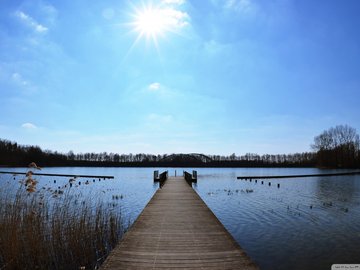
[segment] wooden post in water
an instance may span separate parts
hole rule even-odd
[[[193,170],[193,174],[192,175],[194,180],[195,178],[197,181],[197,171],[195,170]]]
[[[156,170],[154,172],[154,181],[158,180],[159,178],[159,172],[160,171]]]

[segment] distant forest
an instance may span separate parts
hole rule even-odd
[[[348,126],[340,125],[325,131],[314,139],[314,143],[312,146],[313,152],[309,152],[290,154],[281,154],[273,155],[267,154],[261,155],[250,153],[244,155],[238,156],[234,154],[228,156],[218,155],[188,154],[155,155],[139,153],[140,154],[124,154],[101,152],[103,153],[74,153],[71,151],[67,153],[60,153],[56,151],[43,150],[38,146],[20,145],[14,142],[8,140],[0,139],[0,166],[27,166],[30,162],[35,162],[40,166],[93,166],[116,167],[312,167],[316,166],[320,167],[339,168],[360,168],[360,141],[355,129]]]

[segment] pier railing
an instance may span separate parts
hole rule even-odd
[[[157,170],[155,171],[154,172],[154,182],[159,182],[160,188],[164,185],[166,180],[168,179],[168,171],[164,171],[163,173],[159,174],[159,171]]]
[[[160,171],[156,170],[154,172],[154,182],[157,182],[155,181],[159,179],[159,172]]]
[[[189,172],[185,171],[183,171],[183,174],[185,179],[190,186],[192,186],[192,183],[196,183],[197,181],[197,171],[193,170],[193,172],[191,175]]]

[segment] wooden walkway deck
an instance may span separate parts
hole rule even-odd
[[[259,269],[245,253],[193,189],[187,183],[183,177],[169,177],[162,189],[158,190],[120,243],[111,253],[103,265],[102,269],[210,269]]]
[[[359,175],[360,173],[360,171],[353,171],[351,172],[332,173],[316,174],[311,174],[291,175],[282,175],[262,176],[240,176],[236,178],[239,179],[243,179],[241,180],[252,179],[270,179],[289,178],[296,178],[315,177],[332,176],[336,176],[355,175]]]

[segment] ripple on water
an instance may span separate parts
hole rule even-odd
[[[261,269],[329,269],[332,263],[343,262],[356,263],[360,257],[360,252],[356,245],[360,239],[360,176],[302,178],[296,179],[281,179],[280,189],[276,187],[277,182],[273,181],[271,186],[268,186],[266,180],[263,185],[254,182],[233,180],[234,171],[240,175],[241,169],[230,169],[228,174],[223,171],[220,179],[219,174],[198,179],[197,191],[247,253],[260,265]],[[253,189],[252,193],[220,192],[213,196],[207,196],[206,191],[223,190],[240,190]]]

